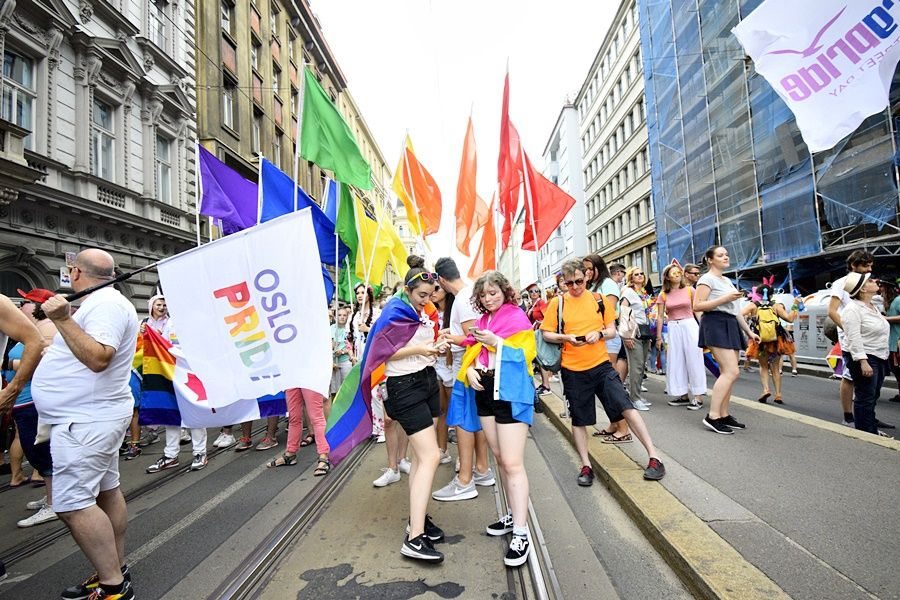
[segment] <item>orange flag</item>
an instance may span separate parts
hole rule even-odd
[[[498,162],[498,196],[499,208],[504,220],[502,232],[502,249],[508,248],[512,229],[518,207],[519,189],[524,180],[523,152],[519,135],[509,118],[509,76],[508,71],[504,83],[501,117],[501,125],[500,144]]]
[[[530,191],[531,202],[526,195],[525,202],[525,222],[522,249],[534,251],[541,248],[548,240],[553,231],[557,228],[571,208],[575,205],[575,200],[560,188],[544,177],[541,173],[534,169],[527,155],[523,152]],[[537,248],[534,241],[535,233],[537,237]],[[532,208],[534,225],[532,229]]]
[[[434,179],[416,157],[413,151],[411,141],[407,135],[403,153],[392,184],[392,188],[404,204],[411,227],[414,235],[432,235],[439,230],[441,216],[441,196],[440,191]]]
[[[459,251],[466,256],[470,256],[469,247],[472,237],[480,225],[475,222],[476,216],[476,182],[477,162],[475,141],[472,120],[470,116],[467,126],[464,143],[457,187],[456,206],[456,246]]]
[[[487,213],[480,243],[468,273],[468,277],[472,280],[477,279],[484,271],[496,269],[496,247],[497,239],[494,224],[494,212],[495,200],[493,197],[491,203],[487,209]],[[483,200],[477,199],[483,204]]]

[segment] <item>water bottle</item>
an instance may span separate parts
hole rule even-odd
[[[802,297],[798,289],[794,288],[791,294],[794,296],[797,306],[797,310],[802,313],[805,309],[805,304],[802,299]]]

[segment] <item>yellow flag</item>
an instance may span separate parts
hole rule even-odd
[[[404,205],[411,230],[413,235],[417,237],[421,236],[421,231],[420,218],[411,197],[404,184],[405,175],[407,171],[406,158],[406,151],[414,152],[410,137],[407,134],[403,151],[401,154],[398,165],[394,173],[394,177],[392,181],[392,189]]]
[[[393,245],[390,235],[385,229],[385,219],[381,219],[381,229],[379,233],[379,223],[367,215],[364,205],[358,198],[354,198],[357,226],[359,234],[359,245],[357,254],[356,271],[357,276],[365,280],[368,271],[368,280],[373,286],[381,283],[387,263],[391,258],[391,253]]]
[[[390,260],[394,270],[402,280],[409,269],[406,261],[408,253],[392,223],[390,215],[384,211],[380,207],[376,207],[376,217],[381,222],[382,230],[381,235],[387,235],[391,245]]]

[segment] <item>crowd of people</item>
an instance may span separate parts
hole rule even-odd
[[[664,375],[669,405],[707,411],[701,425],[720,435],[747,427],[732,414],[730,399],[742,352],[759,363],[763,402],[783,403],[782,364],[795,350],[790,328],[801,310],[799,298],[788,307],[777,301],[771,279],[754,288],[749,303],[726,275],[731,262],[726,248],[717,245],[704,253],[703,266],[673,262],[663,269],[660,286],[654,290],[640,266],[608,265],[598,254],[564,262],[553,290],[531,284],[519,293],[502,273],[488,270],[471,283],[463,278],[453,258],[440,258],[429,272],[422,257],[412,256],[403,282],[377,301],[372,288],[362,283],[354,289],[355,302],[336,307],[331,328],[333,372],[328,396],[306,389],[286,389],[288,421],[286,450],[265,464],[270,468],[296,466],[299,448],[316,445],[315,476],[326,476],[331,468],[325,431],[330,405],[354,365],[367,360],[367,349],[389,334],[383,381],[371,383],[372,436],[385,444],[387,464],[373,486],[383,488],[409,476],[409,518],[400,554],[421,561],[441,562],[444,555],[434,546],[446,537],[428,513],[429,502],[465,501],[479,497],[478,488],[496,484],[488,453],[494,457],[509,504],[504,517],[484,527],[488,536],[512,535],[503,562],[514,567],[526,562],[532,544],[527,522],[529,485],[524,460],[526,438],[540,397],[560,382],[580,464],[576,484],[590,487],[595,476],[588,452],[589,426],[604,444],[631,443],[636,436],[648,455],[643,477],[658,482],[666,473],[641,413],[651,409],[644,383],[647,371]],[[110,285],[88,295],[75,312],[63,296],[46,290],[18,291],[24,302],[19,308],[0,295],[0,330],[12,339],[4,362],[6,387],[0,393],[0,413],[11,410],[18,433],[10,485],[43,486],[46,492],[25,506],[34,513],[18,522],[20,528],[62,519],[97,572],[63,593],[63,598],[134,598],[130,573],[123,559],[127,512],[119,484],[118,460],[134,460],[164,436],[164,453],[144,469],[151,474],[178,467],[180,445],[192,444],[191,471],[207,465],[207,431],[139,421],[141,396],[132,390],[135,341],[149,328],[174,343],[178,341],[163,295],[150,297],[147,318],[139,322],[134,306]],[[877,419],[874,411],[886,376],[900,374],[900,296],[894,283],[872,277],[873,256],[860,250],[847,258],[848,274],[829,286],[829,316],[838,328],[845,367],[841,390],[844,423],[875,435],[892,426]],[[75,292],[113,279],[113,259],[105,252],[93,249],[78,254],[70,272]],[[231,427],[222,428],[212,446],[242,452],[253,448],[252,422],[244,422],[236,438]],[[266,433],[255,450],[277,448],[279,417],[268,417]],[[434,490],[438,465],[453,462],[452,445],[456,445],[455,473],[449,482]],[[711,353],[718,371],[708,402],[704,351]],[[543,361],[537,350],[542,343],[556,348],[556,361]],[[21,472],[23,456],[34,470],[28,480]],[[598,426],[597,401],[609,422]]]

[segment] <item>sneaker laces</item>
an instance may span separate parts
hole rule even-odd
[[[515,523],[513,523],[513,518],[510,512],[500,519],[500,523],[501,523],[505,526],[511,526]]]
[[[588,475],[592,475],[592,470],[591,468],[587,466],[583,466],[581,470],[581,475],[584,476]]]
[[[528,543],[527,536],[521,535],[513,535],[512,539],[510,543],[510,549],[516,552],[521,552],[527,547]]]
[[[656,458],[650,458],[649,461],[648,468],[650,469],[654,469],[659,467],[660,463],[660,461]]]

